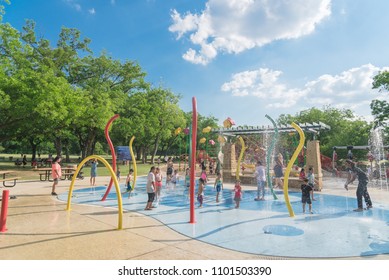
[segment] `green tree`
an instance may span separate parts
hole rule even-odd
[[[79,116],[74,122],[73,126],[78,137],[83,157],[87,155],[93,154],[95,145],[99,139],[105,142],[103,133],[106,125],[109,119],[116,114],[120,114],[121,118],[125,117],[125,114],[129,105],[131,96],[147,88],[149,86],[143,81],[145,74],[138,64],[128,61],[123,63],[110,57],[104,53],[97,58],[89,56],[82,59],[82,63],[77,69],[73,69],[74,73],[70,75],[77,78],[70,79],[74,86],[82,89],[83,108],[78,112]],[[113,129],[118,123],[118,121],[112,124]],[[138,113],[144,114],[147,112],[139,112]]]
[[[376,99],[371,102],[370,106],[372,110],[372,114],[374,115],[375,119],[375,126],[381,126],[385,128],[386,141],[389,141],[389,102],[386,100],[380,100]],[[379,91],[384,91],[389,92],[389,71],[383,71],[376,75],[373,79],[373,89],[379,89]]]
[[[368,143],[369,134],[371,127],[367,122],[356,117],[352,111],[348,109],[338,109],[328,106],[321,109],[313,108],[300,112],[294,116],[288,115],[281,115],[277,121],[280,125],[289,125],[293,122],[298,123],[307,123],[322,122],[331,127],[329,131],[323,130],[316,136],[320,143],[322,155],[323,154],[330,157],[334,146],[346,146],[350,145],[354,146],[363,145],[367,145]],[[308,139],[313,137],[312,132],[305,132],[307,140]],[[339,151],[339,157],[346,157],[346,151]],[[364,152],[360,152],[356,151],[356,157],[362,157]],[[290,137],[289,135],[284,135],[284,142],[286,137]]]
[[[174,138],[174,131],[177,127],[181,127],[185,125],[184,115],[178,104],[180,96],[175,94],[168,90],[160,88],[150,88],[132,95],[128,100],[128,106],[121,116],[120,124],[115,129],[115,134],[120,135],[125,139],[127,145],[132,135],[136,137],[134,144],[138,159],[142,159],[145,163],[148,155],[151,155],[151,161],[153,164],[156,153],[160,148],[161,143],[165,143],[170,139]]]

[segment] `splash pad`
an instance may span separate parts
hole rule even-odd
[[[356,207],[356,200],[353,192],[348,192],[348,196],[341,196],[330,194],[316,193],[316,199],[313,203],[313,214],[303,214],[301,208],[301,196],[300,192],[289,191],[290,201],[295,211],[295,217],[290,219],[281,191],[276,191],[280,199],[274,200],[271,194],[267,189],[266,200],[259,202],[253,200],[256,195],[256,190],[246,190],[239,210],[234,208],[234,204],[230,190],[226,189],[222,192],[221,203],[215,203],[215,192],[211,183],[206,187],[204,204],[203,208],[196,208],[196,224],[188,223],[189,207],[188,189],[179,183],[174,190],[164,190],[162,200],[158,208],[148,211],[143,210],[147,196],[145,188],[146,180],[142,177],[138,179],[137,187],[130,199],[123,199],[123,209],[143,214],[155,219],[171,229],[184,235],[210,244],[228,249],[252,254],[283,258],[339,258],[369,256],[384,254],[389,254],[389,228],[387,224],[389,217],[389,204],[374,202],[374,208],[360,213],[351,211]],[[117,207],[117,197],[114,189],[103,203],[100,199],[106,188],[102,186],[96,188],[96,194],[93,198],[88,193],[88,189],[77,190],[73,191],[72,203],[82,203],[108,207]],[[342,188],[341,182],[336,179],[331,179],[325,183],[333,188]],[[60,194],[59,199],[66,200],[66,194]]]

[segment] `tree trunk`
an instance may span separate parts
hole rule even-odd
[[[141,159],[143,164],[147,163],[146,162],[146,157],[147,159],[146,154],[146,149],[147,148],[143,147],[141,149],[142,158]]]
[[[62,142],[60,137],[56,136],[54,140],[54,147],[55,145],[56,154],[57,156],[61,156],[62,154]]]
[[[177,137],[176,135],[175,137],[171,138],[171,139],[167,144],[167,146],[165,156],[168,156],[169,151],[174,142]]]
[[[32,154],[31,152],[32,156],[32,160],[35,160],[36,158],[37,149],[38,145],[41,142],[35,143],[33,138],[30,138],[29,140],[30,146],[31,144]]]
[[[154,145],[154,148],[151,159],[151,164],[154,164],[154,159],[156,155],[158,149],[160,138],[159,134],[156,138]]]
[[[80,146],[81,153],[81,157],[84,158],[90,155],[93,155],[95,149],[96,139],[97,129],[95,128],[90,130],[86,133],[80,132],[76,133],[78,137],[78,141]]]
[[[137,146],[136,153],[136,158],[137,160],[141,160],[142,158],[142,148],[140,145],[138,148]]]

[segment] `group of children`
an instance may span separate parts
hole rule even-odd
[[[203,170],[201,174],[199,179],[199,183],[197,193],[197,200],[199,204],[199,208],[203,207],[204,195],[204,191],[207,181],[207,176],[205,170]],[[239,180],[237,180],[234,187],[234,191],[233,189],[234,194],[235,208],[239,208],[243,193],[241,185]],[[214,190],[216,190],[216,203],[220,202],[219,198],[220,194],[224,187],[222,182],[221,173],[218,173],[214,183]],[[189,187],[189,185],[186,186]]]
[[[315,201],[314,194],[314,186],[317,182],[312,167],[310,167],[307,176],[306,176],[303,168],[300,174],[300,179],[304,180],[301,186],[301,196],[302,208],[304,214],[307,203],[311,214],[313,213],[312,208],[312,201]],[[254,174],[257,180],[257,197],[254,199],[257,201],[261,201],[265,200],[265,186],[266,182],[265,169],[261,161],[258,161],[255,173]],[[200,177],[199,182],[199,186],[197,194],[197,199],[199,203],[199,207],[202,207],[203,203],[204,195],[204,188],[206,184],[207,180],[205,171],[203,171]],[[239,180],[237,180],[234,186],[233,190],[234,194],[235,208],[240,208],[240,202],[242,199],[243,193],[241,185]],[[218,204],[221,190],[223,189],[223,184],[220,173],[218,173],[214,183],[214,188],[216,191],[216,201]]]
[[[302,196],[301,200],[303,213],[305,213],[306,204],[308,204],[310,213],[312,213],[312,203],[315,199],[313,194],[314,186],[316,182],[312,168],[309,168],[308,175],[305,175],[304,169],[301,170],[300,177],[304,182],[301,186],[301,190]],[[258,162],[255,174],[258,185],[258,192],[255,201],[265,200],[265,187],[266,181],[265,174],[265,170],[261,162]],[[197,198],[199,208],[203,207],[204,197],[204,193],[205,187],[208,181],[206,171],[203,169],[198,181]],[[157,167],[155,171],[155,196],[154,201],[159,203],[161,195],[163,176],[159,167]],[[178,174],[177,170],[170,169],[168,168],[166,176],[166,185],[167,189],[174,189],[176,184],[178,181]],[[235,208],[239,208],[243,196],[243,192],[240,180],[237,180],[232,191],[235,203]],[[220,203],[220,193],[224,188],[221,173],[218,173],[215,180],[213,187],[216,192],[216,203]],[[129,195],[129,199],[133,190],[133,169],[130,169],[125,181],[126,191]],[[188,189],[190,185],[190,178],[189,169],[187,167],[185,177],[185,185]]]

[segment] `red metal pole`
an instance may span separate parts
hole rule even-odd
[[[112,164],[113,170],[115,173],[116,175],[116,155],[113,144],[109,136],[109,129],[112,123],[115,119],[119,117],[118,113],[109,120],[105,128],[105,137],[109,145],[111,151],[112,159]],[[105,201],[111,189],[113,182],[113,178],[111,178],[108,186],[106,192],[101,200],[101,201]]]
[[[2,202],[0,218],[0,232],[4,232],[7,230],[6,227],[6,222],[8,210],[9,192],[9,190],[3,190],[2,197]]]
[[[195,201],[195,180],[196,158],[196,153],[197,125],[197,106],[196,99],[194,96],[192,99],[192,105],[193,109],[192,116],[192,150],[190,172],[190,223],[195,223],[195,211],[194,207]]]

